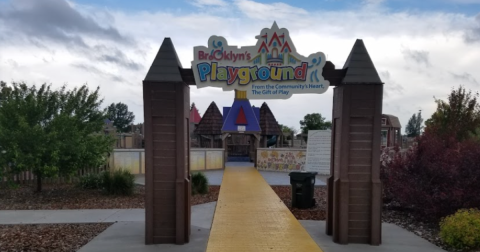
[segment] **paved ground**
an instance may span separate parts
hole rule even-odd
[[[382,244],[379,246],[374,246],[363,244],[356,244],[340,245],[333,242],[332,237],[325,234],[325,227],[326,223],[323,221],[301,220],[299,221],[321,248],[326,252],[404,252],[442,252],[446,251],[432,244],[426,240],[412,233],[393,224],[385,223],[382,224]]]
[[[80,249],[79,252],[129,252],[133,251],[137,252],[164,251],[179,252],[183,251],[200,252],[205,251],[215,210],[216,202],[193,206],[192,205],[191,228],[191,234],[189,243],[182,245],[169,244],[149,245],[145,245],[145,232],[144,211],[142,216],[142,221],[121,221],[114,224],[87,244]]]
[[[172,244],[144,245],[145,236],[144,209],[133,209],[135,217],[125,214],[120,214],[118,210],[61,210],[58,215],[53,211],[36,210],[8,211],[0,211],[0,224],[34,223],[89,222],[80,219],[93,220],[90,216],[99,215],[104,216],[100,220],[106,221],[110,217],[118,216],[117,222],[79,250],[81,252],[94,252],[98,251],[127,252],[133,251],[137,252],[162,251],[180,251],[205,252],[216,204],[216,202],[192,206],[192,225],[190,243],[181,246]],[[331,237],[325,234],[325,221],[300,220],[302,225],[323,251],[328,252],[367,252],[371,251],[378,252],[409,252],[413,251],[430,252],[440,252],[444,251],[418,236],[395,225],[384,223],[382,227],[382,246],[373,246],[357,244],[341,245],[333,243]],[[55,215],[55,222],[39,220],[44,216],[52,216]]]
[[[269,185],[290,185],[290,181],[289,172],[269,171],[259,171],[260,173]],[[207,176],[210,185],[221,185],[223,176],[224,170],[208,170],[206,171],[201,171]],[[227,162],[225,166],[234,167],[249,166],[253,166],[253,163],[241,162]],[[327,176],[317,175],[315,184],[321,186],[326,184]],[[144,185],[145,183],[145,178],[143,174],[141,175],[136,175],[136,183]]]
[[[227,167],[224,173],[222,186],[214,217],[206,252],[237,252],[289,251],[308,252],[322,251],[290,211],[270,187],[254,167]]]

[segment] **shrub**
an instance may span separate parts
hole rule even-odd
[[[194,195],[198,193],[200,194],[204,194],[208,193],[208,179],[204,174],[200,172],[197,172],[192,174],[192,194]]]
[[[134,182],[135,178],[133,174],[130,173],[130,171],[121,169],[115,171],[112,173],[108,172],[104,172],[101,176],[102,176],[102,182],[103,188],[107,194],[118,195],[132,195],[134,191]]]
[[[463,250],[467,250],[471,249],[480,248],[480,211],[477,209],[461,209],[454,214],[447,217],[443,219],[440,223],[440,236],[443,242],[452,247],[456,249]]]
[[[102,179],[101,174],[88,174],[81,177],[77,185],[81,188],[86,189],[101,189],[102,187]]]
[[[479,167],[480,161],[480,143],[470,140],[459,142],[453,137],[443,138],[426,133],[417,139],[417,144],[407,151],[403,153],[398,152],[392,159],[382,162],[381,177],[383,181],[385,202],[391,200],[397,203],[402,207],[412,210],[416,217],[431,221],[437,221],[441,218],[454,213],[458,210],[464,208],[475,208],[480,207],[480,171]]]

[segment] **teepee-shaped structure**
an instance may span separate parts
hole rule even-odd
[[[193,133],[197,135],[198,147],[205,148],[222,148],[222,143],[221,136],[222,132],[221,130],[223,123],[223,117],[214,101],[212,102],[207,109],[197,126]]]

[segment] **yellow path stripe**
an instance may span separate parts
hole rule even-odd
[[[258,171],[252,167],[227,167],[224,172],[223,179],[207,247],[207,252],[224,252],[285,251],[312,252],[321,250],[303,227],[266,182]]]

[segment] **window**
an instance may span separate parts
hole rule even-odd
[[[387,141],[388,131],[386,130],[382,130],[381,133],[381,147],[386,147],[387,145]]]
[[[385,125],[387,125],[387,119],[386,118],[382,118],[382,126]]]

